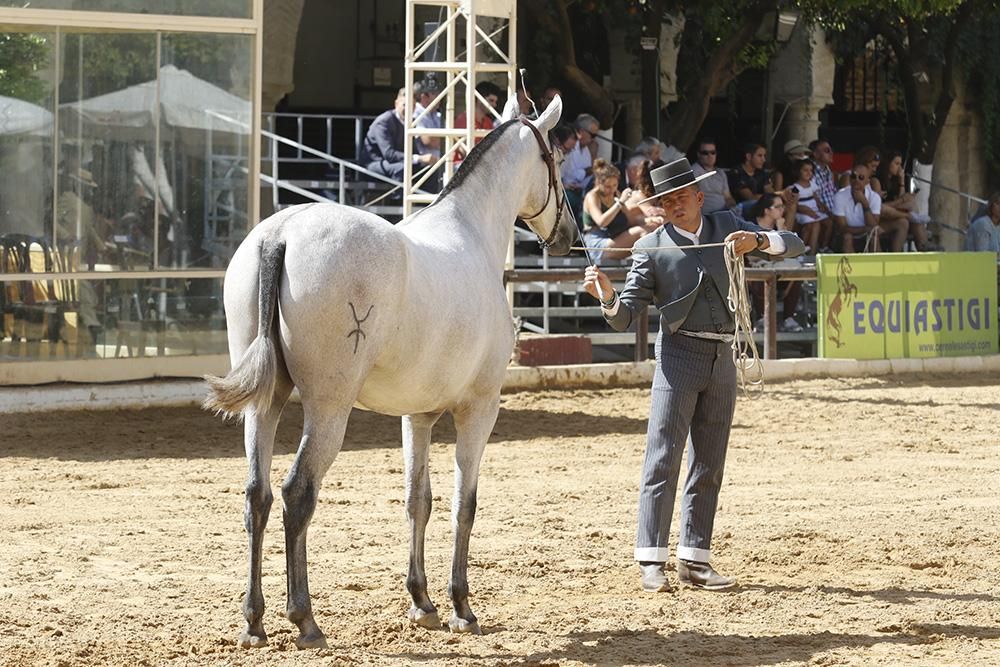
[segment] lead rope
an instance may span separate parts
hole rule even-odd
[[[724,244],[724,257],[730,284],[727,299],[727,304],[734,317],[735,329],[733,341],[731,345],[733,361],[736,368],[738,382],[746,399],[753,400],[763,395],[764,388],[763,367],[754,342],[750,300],[746,286],[744,258],[735,254],[733,241]]]

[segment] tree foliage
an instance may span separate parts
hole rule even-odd
[[[50,50],[48,40],[44,35],[25,33],[0,33],[0,95],[27,101],[36,104],[43,104],[50,93],[50,85],[41,78],[41,72],[50,66]]]

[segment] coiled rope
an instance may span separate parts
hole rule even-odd
[[[735,242],[726,242],[724,246],[724,257],[730,284],[726,303],[733,315],[735,326],[734,336],[731,345],[733,362],[736,368],[738,382],[746,399],[753,400],[763,395],[764,387],[763,366],[759,357],[753,337],[753,330],[750,300],[746,284],[744,258],[735,253]]]

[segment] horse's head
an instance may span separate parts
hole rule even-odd
[[[566,205],[560,174],[560,165],[553,151],[549,134],[559,121],[562,109],[561,100],[557,94],[536,121],[521,117],[523,127],[518,137],[527,149],[539,157],[531,162],[530,186],[526,190],[517,215],[537,234],[542,244],[546,246],[553,255],[567,255],[578,238],[578,229]],[[517,118],[518,106],[516,96],[512,95],[508,100],[502,116],[502,122]]]

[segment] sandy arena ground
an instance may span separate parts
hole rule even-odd
[[[458,636],[410,627],[404,617],[410,603],[404,585],[407,551],[398,420],[356,411],[343,452],[327,477],[309,537],[311,583],[317,619],[329,638],[329,650],[296,652],[294,627],[283,618],[285,580],[280,500],[275,501],[265,546],[264,585],[270,646],[254,652],[236,649],[245,567],[242,430],[192,408],[2,416],[0,459],[0,665],[281,665],[330,664],[637,665],[999,665],[1000,658],[1000,379],[929,377],[804,381],[770,385],[762,402],[739,402],[716,530],[714,563],[742,583],[734,592],[714,593],[685,589],[659,595],[641,594],[631,556],[637,483],[644,443],[647,388],[505,395],[501,415],[484,462],[470,568],[472,602],[486,635]],[[437,430],[431,457],[435,506],[428,532],[428,575],[433,599],[448,618],[452,428],[446,417]],[[280,429],[273,474],[278,481],[289,468],[301,425],[301,407],[292,404]]]

